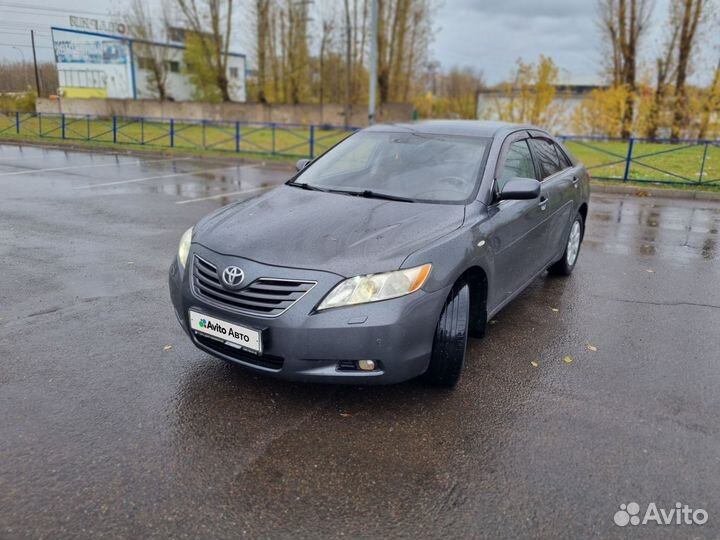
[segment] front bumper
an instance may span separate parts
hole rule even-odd
[[[314,308],[329,291],[344,278],[333,273],[261,265],[253,261],[217,254],[201,246],[193,245],[187,267],[183,270],[176,258],[171,266],[169,280],[171,298],[178,321],[197,347],[214,356],[287,380],[356,384],[396,383],[418,376],[426,370],[429,362],[436,324],[450,288],[429,293],[421,290],[404,297],[369,304],[339,308],[313,313]],[[191,262],[194,252],[223,268],[231,264],[250,269],[251,274],[290,279],[311,279],[318,284],[279,317],[269,318],[238,313],[208,302],[193,293],[190,284]],[[212,340],[204,339],[190,330],[188,313],[190,309],[234,323],[263,331],[263,355],[259,356],[235,350]],[[345,370],[346,361],[373,359],[379,367],[373,371]]]

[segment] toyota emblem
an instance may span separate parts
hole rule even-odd
[[[222,280],[225,285],[229,288],[237,288],[241,284],[244,279],[244,273],[242,269],[236,266],[230,266],[225,268],[222,274]]]

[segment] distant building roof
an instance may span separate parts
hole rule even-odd
[[[602,83],[598,76],[589,74],[581,75],[574,75],[567,72],[561,72],[558,81],[554,85],[559,92],[569,93],[578,95],[587,93],[595,89],[607,88],[606,84]],[[505,88],[506,83],[501,83],[481,90],[480,93],[495,95],[502,95],[506,93]],[[519,88],[513,88],[513,92],[518,92]]]

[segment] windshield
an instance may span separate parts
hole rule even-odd
[[[384,195],[417,201],[438,202],[462,202],[469,198],[474,191],[489,139],[454,136],[411,133],[359,132],[329,151],[300,174],[293,182],[327,190],[378,196]]]

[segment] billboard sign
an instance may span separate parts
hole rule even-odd
[[[134,87],[130,41],[122,38],[86,32],[52,28],[53,44],[62,94],[68,97],[89,97],[134,98]]]
[[[95,31],[96,32],[106,32],[114,34],[127,34],[127,26],[121,22],[116,22],[71,15],[69,18],[69,23],[71,27],[79,29]]]

